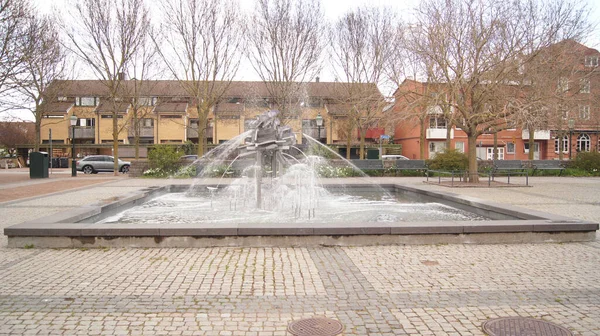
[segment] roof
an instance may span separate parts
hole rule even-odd
[[[95,112],[100,113],[105,113],[109,112],[112,113],[114,107],[112,103],[108,102],[102,102],[96,107]],[[119,113],[126,113],[130,106],[130,102],[117,102],[116,105],[116,112]]]
[[[215,106],[215,113],[236,113],[238,114],[244,111],[244,104],[230,103],[220,103]]]
[[[164,103],[160,103],[156,105],[153,111],[156,113],[171,112],[178,112],[182,113],[186,112],[188,104],[187,103],[179,102],[166,102]]]
[[[124,80],[121,87],[121,94],[125,96],[133,96],[136,91],[140,92],[139,96],[166,97],[190,97],[187,85],[191,86],[193,82],[182,82],[175,80],[158,80],[154,81]],[[349,90],[366,92],[371,91],[380,95],[376,85],[372,83],[313,82],[312,82],[299,84],[299,89],[307,96],[333,99],[340,98]],[[108,97],[108,87],[105,81],[99,80],[59,80],[52,83],[51,89],[57,92],[56,96],[75,97]],[[264,81],[232,81],[224,97],[270,97],[268,86]],[[226,85],[226,82],[215,82],[215,85]]]
[[[70,102],[51,102],[53,103],[48,103],[44,108],[46,113],[61,113],[66,114],[70,108],[74,106],[74,103]]]

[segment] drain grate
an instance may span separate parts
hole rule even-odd
[[[316,317],[314,318],[310,318],[294,321],[291,322],[288,326],[288,332],[296,336],[334,336],[340,334],[343,330],[343,326],[339,321],[328,318]]]
[[[550,322],[530,318],[518,317],[504,317],[500,318],[492,319],[483,323],[482,327],[484,332],[491,336],[572,336],[573,334],[565,328]]]

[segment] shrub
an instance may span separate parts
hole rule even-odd
[[[447,149],[441,153],[437,153],[435,157],[431,160],[427,160],[427,164],[430,169],[437,170],[453,171],[462,170],[466,170],[468,166],[468,157],[463,153],[456,150]]]
[[[596,152],[579,152],[577,156],[572,165],[574,169],[575,168],[586,171],[586,172],[594,174],[600,174],[600,153]]]
[[[155,145],[152,150],[148,153],[148,157],[151,168],[155,168],[169,175],[177,171],[180,165],[180,158],[183,154],[183,152],[177,150],[174,146],[166,145]]]
[[[338,153],[336,148],[332,148],[326,145],[320,144],[312,144],[309,148],[308,152],[310,155],[314,155],[322,157],[326,159],[338,159],[339,157],[334,153]]]

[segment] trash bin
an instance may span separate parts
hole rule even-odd
[[[58,161],[60,162],[58,167],[61,168],[69,168],[69,158],[63,157]]]
[[[30,155],[30,178],[49,178],[48,170],[49,172],[49,157],[47,152],[31,152]]]
[[[368,149],[367,151],[367,155],[366,159],[379,159],[379,150],[377,149]]]
[[[60,158],[52,158],[51,163],[52,161],[52,163],[51,167],[54,168],[60,168]]]

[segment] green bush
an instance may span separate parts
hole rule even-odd
[[[338,153],[336,148],[332,148],[326,145],[313,144],[309,147],[308,154],[310,155],[314,155],[322,157],[326,159],[337,159],[340,157],[334,153]]]
[[[600,153],[596,152],[579,152],[576,158],[573,162],[572,167],[578,169],[583,170],[589,173],[594,174],[600,174]]]
[[[150,168],[158,169],[166,174],[170,175],[174,173],[179,169],[180,163],[180,157],[184,154],[173,146],[169,145],[155,145],[152,149],[148,154],[149,164],[150,162]]]
[[[468,157],[463,153],[456,150],[448,149],[441,153],[437,153],[433,159],[427,160],[427,164],[430,169],[437,170],[451,171],[466,170],[468,167]]]

